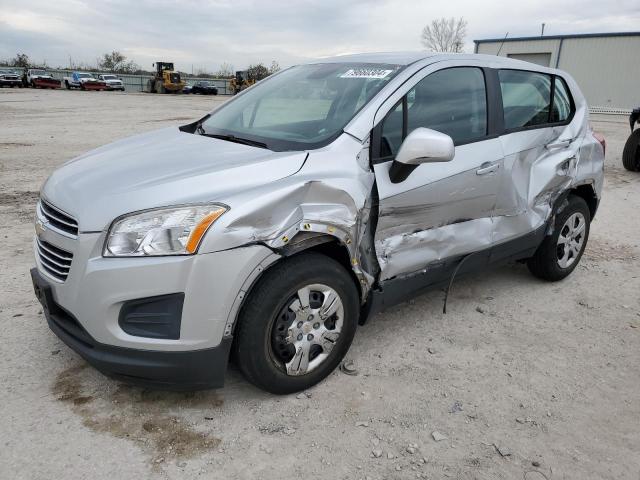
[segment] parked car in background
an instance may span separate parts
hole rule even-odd
[[[209,95],[218,95],[218,89],[214,85],[214,84],[208,81],[198,81],[193,84],[190,93],[196,94]]]
[[[17,87],[23,86],[19,74],[15,70],[11,69],[0,69],[0,87],[12,87],[19,86]]]
[[[83,72],[72,72],[71,76],[64,76],[63,81],[66,89],[78,88],[82,90],[107,90],[107,85],[105,81],[99,80],[91,73]]]
[[[53,88],[51,89],[59,88],[61,84],[60,80],[54,79],[52,75],[48,73],[43,69],[25,69],[22,76],[22,83],[24,87],[41,88]]]
[[[589,126],[589,107],[575,80],[566,72],[504,57],[417,52],[347,55],[296,66],[268,77],[195,122],[127,138],[82,155],[55,170],[42,187],[36,213],[32,281],[51,330],[84,359],[109,376],[160,388],[196,389],[222,386],[230,352],[248,381],[278,395],[307,389],[330,374],[346,355],[357,328],[376,312],[444,283],[450,286],[456,274],[477,272],[508,261],[524,261],[533,275],[547,281],[561,281],[577,267],[588,241],[591,222],[598,208],[603,185],[604,147]],[[547,289],[547,295],[571,296],[573,286],[566,284]]]
[[[114,90],[125,91],[125,88],[122,79],[113,74],[97,74],[97,79],[105,82],[107,86],[107,90]]]
[[[190,94],[192,91],[193,85],[186,83],[182,90],[183,95],[184,94]]]

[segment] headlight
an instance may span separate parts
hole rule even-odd
[[[124,216],[114,221],[109,230],[103,253],[105,257],[130,256],[188,255],[196,252],[202,238],[208,229],[227,209],[223,205],[191,205],[171,208],[156,209]]]

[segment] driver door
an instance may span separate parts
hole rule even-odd
[[[375,127],[372,137],[372,152],[379,199],[379,213],[375,239],[376,253],[380,264],[382,281],[435,268],[446,270],[447,261],[474,252],[482,252],[474,256],[475,264],[487,261],[493,233],[493,216],[503,159],[502,147],[499,139],[489,137],[489,111],[485,73],[481,67],[456,66],[433,71],[405,88],[405,94],[397,101],[393,97],[388,100],[395,103],[382,121]],[[455,155],[452,161],[439,163],[423,163],[414,168],[404,180],[394,183],[388,174],[402,141],[411,131],[419,127],[426,127],[452,136],[455,147]]]

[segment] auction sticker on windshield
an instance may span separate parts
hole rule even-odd
[[[393,70],[380,69],[372,68],[359,68],[355,69],[351,69],[340,75],[340,78],[362,78],[381,79],[387,77]]]

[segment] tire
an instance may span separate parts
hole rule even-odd
[[[157,80],[156,85],[156,92],[160,94],[162,94],[166,93],[166,90],[162,82],[158,82]]]
[[[68,90],[72,89],[71,88],[67,80],[65,80],[65,88]]]
[[[588,241],[591,217],[589,209],[584,199],[578,196],[570,195],[567,199],[558,209],[555,215],[553,234],[546,236],[534,255],[526,263],[532,275],[547,281],[559,281],[568,276],[578,265]]]
[[[33,89],[37,88],[37,87],[34,81],[32,79],[31,84],[31,88],[35,88]]]
[[[348,350],[354,337],[359,315],[359,296],[354,281],[342,265],[330,258],[316,253],[303,253],[284,261],[267,271],[255,287],[241,310],[236,331],[233,353],[238,366],[249,382],[262,389],[275,394],[287,394],[307,389],[327,377],[338,365]],[[296,313],[292,303],[301,303],[299,293],[306,287],[310,287],[307,308]],[[304,349],[306,344],[308,368],[302,367],[296,372],[296,360]],[[336,310],[323,319],[320,312],[330,302]],[[318,336],[312,340],[329,346],[328,350],[307,340],[313,337],[314,331]],[[296,346],[287,341],[285,336],[293,336]],[[321,337],[332,341],[319,342]],[[332,297],[337,298],[336,303],[331,303]],[[287,364],[292,372],[287,373]]]
[[[623,164],[624,168],[630,171],[636,172],[640,171],[640,129],[633,131],[626,141],[623,152]]]

